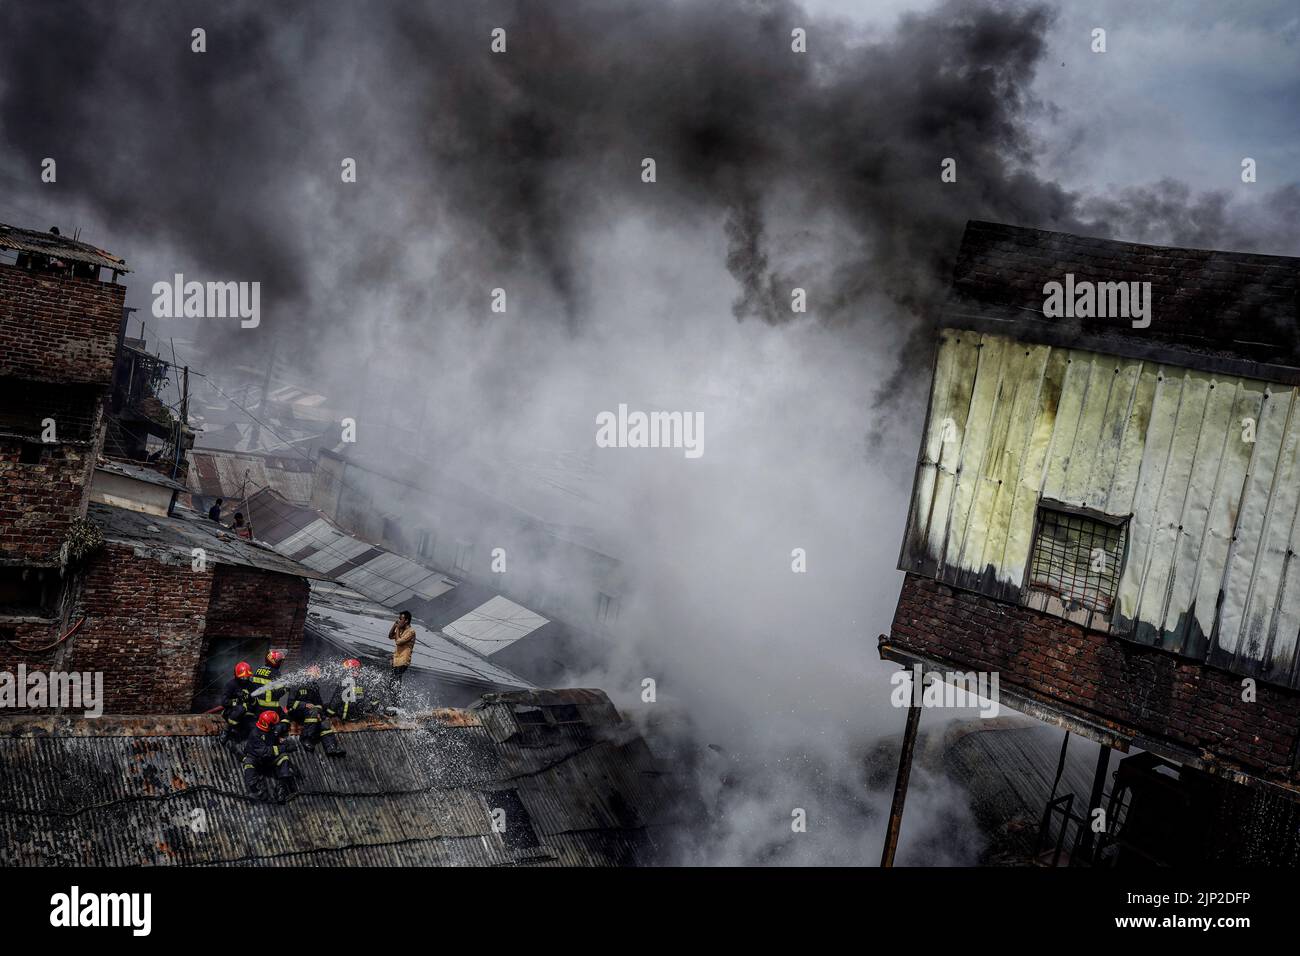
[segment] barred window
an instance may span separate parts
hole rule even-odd
[[[1092,516],[1049,505],[1040,505],[1030,564],[1030,590],[1061,600],[1066,609],[1086,609],[1104,614],[1110,614],[1117,591],[1125,552],[1127,519]]]

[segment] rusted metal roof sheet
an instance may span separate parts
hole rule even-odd
[[[26,229],[0,223],[0,249],[50,256],[62,259],[90,264],[111,269],[121,273],[129,272],[123,259],[90,244],[66,236]]]
[[[1281,685],[1300,687],[1296,652],[1300,626],[1300,390],[1285,385],[1081,350],[1030,344],[992,334],[950,329],[942,332],[900,567],[1006,601],[1030,603],[1025,588],[1038,505],[1045,501],[1099,513],[1127,523],[1127,548],[1112,617],[1084,610],[1078,622]]]
[[[295,755],[301,793],[282,806],[251,801],[245,793],[237,761],[216,742],[216,717],[172,718],[191,725],[185,734],[130,718],[119,734],[108,732],[117,718],[37,722],[0,718],[0,760],[9,772],[0,776],[0,864],[19,865],[634,865],[656,861],[661,844],[682,818],[669,777],[628,724],[620,719],[522,743],[497,744],[472,713],[453,720],[443,711],[399,726],[372,721],[340,728],[348,756],[334,761],[318,753]],[[493,825],[492,811],[502,791],[515,791],[537,840],[535,846],[511,847]],[[490,708],[512,708],[511,695],[498,695]],[[100,724],[93,732],[80,732],[85,724]]]
[[[312,464],[299,456],[283,456],[196,449],[190,452],[192,466],[189,473],[190,490],[211,497],[222,497],[228,502],[239,502],[244,492],[250,496],[260,488],[270,488],[291,503],[304,505],[310,502],[313,476]]]

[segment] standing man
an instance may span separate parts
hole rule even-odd
[[[410,664],[417,634],[411,624],[411,613],[403,609],[390,629],[388,637],[395,642],[389,686],[390,706],[397,707],[403,677]]]
[[[208,514],[209,519],[220,524],[221,518],[221,511],[223,503],[223,498],[217,498],[214,505],[209,509]]]

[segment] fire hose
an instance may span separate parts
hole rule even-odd
[[[53,648],[64,642],[76,633],[85,622],[87,618],[83,614],[83,617],[58,639],[51,643],[42,647],[36,648],[26,648],[17,640],[9,638],[7,642],[16,647],[21,651],[25,653],[39,653]]]

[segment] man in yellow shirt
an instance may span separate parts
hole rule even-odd
[[[390,629],[388,637],[395,642],[389,686],[389,701],[391,706],[397,706],[403,676],[410,664],[416,640],[416,632],[412,625],[410,612],[403,609]]]

